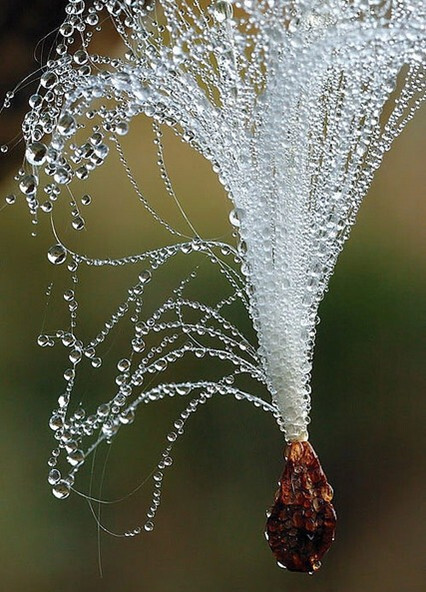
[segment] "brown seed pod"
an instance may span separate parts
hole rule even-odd
[[[293,571],[313,573],[320,568],[322,559],[334,540],[336,521],[336,514],[332,504],[333,490],[329,484],[316,454],[309,442],[292,442],[285,451],[286,463],[272,509],[268,515],[265,534],[271,549],[279,565]]]

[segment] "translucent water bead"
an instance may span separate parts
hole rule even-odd
[[[60,481],[52,488],[52,492],[55,497],[59,499],[66,499],[70,494],[70,488],[69,484],[65,481]]]
[[[217,22],[221,23],[232,17],[233,13],[233,7],[232,0],[213,0],[212,6],[213,14]]]
[[[67,255],[66,249],[60,244],[56,244],[51,247],[47,253],[47,257],[50,262],[55,265],[59,265],[64,263],[66,259]]]
[[[40,142],[34,142],[29,144],[26,150],[25,155],[26,159],[28,163],[35,166],[39,166],[43,165],[46,161],[47,157],[47,146]]]

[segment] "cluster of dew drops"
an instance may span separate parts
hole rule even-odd
[[[73,490],[89,499],[93,499],[74,488],[77,472],[101,442],[111,443],[121,427],[132,424],[138,406],[169,397],[194,395],[167,435],[167,443],[152,473],[153,489],[152,501],[142,524],[117,536],[131,536],[154,529],[154,518],[160,503],[164,471],[172,465],[172,449],[190,417],[214,395],[230,395],[239,400],[246,400],[274,416],[280,426],[281,416],[276,406],[235,386],[235,377],[244,373],[265,386],[266,380],[256,349],[224,315],[224,309],[238,300],[246,304],[247,279],[231,266],[243,262],[244,245],[235,248],[228,244],[194,237],[178,244],[119,259],[94,259],[72,252],[59,240],[48,250],[47,257],[50,263],[57,266],[67,263],[73,285],[62,294],[69,313],[69,329],[38,335],[38,344],[44,348],[60,343],[69,350],[70,367],[63,374],[65,385],[49,423],[57,442],[49,460],[48,482],[56,499],[66,499]],[[24,161],[15,178],[21,194],[25,197],[36,232],[39,212],[51,215],[56,201],[65,193],[71,200],[71,226],[76,231],[84,230],[86,224],[81,210],[92,203],[92,196],[86,193],[76,200],[69,189],[72,180],[86,180],[92,171],[103,165],[113,145],[117,149],[122,164],[139,200],[156,220],[176,236],[177,232],[153,210],[137,187],[118,140],[128,133],[130,120],[139,113],[135,105],[117,102],[115,109],[92,106],[92,101],[103,98],[105,91],[101,81],[108,79],[108,67],[118,68],[120,60],[88,53],[88,48],[94,31],[99,31],[105,7],[112,16],[120,17],[126,5],[149,15],[154,9],[153,3],[129,0],[121,2],[95,0],[89,7],[81,0],[68,0],[66,21],[60,27],[55,59],[50,59],[40,77],[37,91],[29,99],[30,110],[25,117],[22,128],[26,148]],[[82,265],[107,266],[138,265],[141,269],[136,283],[128,291],[128,297],[110,316],[96,336],[85,345],[76,335],[78,303],[76,295],[78,268]],[[157,269],[174,257],[194,253],[201,253],[216,265],[229,282],[232,291],[213,307],[184,297],[184,288],[197,277],[194,271],[176,289],[173,296],[160,306],[149,319],[142,319],[142,296]],[[129,355],[118,360],[116,380],[118,391],[111,401],[99,405],[94,414],[88,415],[82,406],[69,415],[68,407],[75,382],[78,365],[86,358],[94,369],[102,368],[102,359],[97,350],[117,324],[128,315],[135,328]],[[170,364],[188,355],[201,359],[207,356],[232,363],[235,370],[218,381],[204,380],[165,384],[143,389],[146,375],[162,373]],[[173,188],[162,159],[161,116],[145,109],[144,113],[156,120],[153,126],[161,176],[168,193],[173,196]],[[71,111],[63,108],[77,87],[95,68],[98,72],[99,86],[78,94],[79,102]],[[213,2],[213,13],[218,22],[224,21],[232,12],[231,2]],[[99,119],[84,144],[77,144],[73,137],[86,126],[80,121],[85,117],[89,121]],[[146,337],[154,333],[165,334],[158,345],[147,348]],[[119,33],[127,26],[136,26],[129,16],[114,21]],[[236,208],[229,216],[234,229],[233,238],[238,237],[239,218]],[[199,322],[184,322],[185,307],[199,314]],[[9,107],[19,86],[6,96],[2,109]],[[203,335],[215,340],[215,346],[202,346]],[[177,320],[165,322],[162,317],[172,310]],[[9,206],[16,202],[16,194],[10,193],[5,200]],[[58,466],[62,453],[66,459],[66,470]],[[84,450],[83,438],[91,438],[91,444]],[[82,45],[78,50],[69,49],[76,41]],[[10,146],[3,145],[0,152],[7,153]],[[231,260],[230,266],[223,264],[226,257]],[[125,59],[133,59],[129,49]],[[45,176],[51,181],[41,186]],[[142,388],[142,392],[135,396],[134,390]],[[145,356],[136,362],[137,355]],[[184,140],[191,139],[188,132]]]

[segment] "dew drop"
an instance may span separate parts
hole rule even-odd
[[[37,340],[37,344],[41,347],[45,347],[49,345],[49,341],[50,341],[48,336],[44,334],[42,334],[38,336]]]
[[[243,210],[240,208],[235,208],[230,212],[229,216],[229,220],[232,225],[237,228],[239,228],[241,224],[241,222],[243,215]]]
[[[51,418],[49,422],[49,426],[51,430],[56,431],[62,428],[63,426],[63,421],[62,416],[58,414],[54,414]]]
[[[67,252],[65,248],[60,244],[53,245],[48,251],[47,257],[50,262],[55,265],[59,265],[65,262],[67,256]]]
[[[48,71],[43,74],[40,80],[41,85],[46,89],[50,89],[54,87],[57,82],[57,76],[52,72]]]
[[[75,293],[74,295],[74,290],[66,290],[64,293],[64,300],[68,301],[68,302],[74,299]]]
[[[232,17],[233,11],[232,2],[229,0],[215,0],[213,7],[213,15],[217,22],[221,23],[228,19]]]
[[[53,207],[52,201],[46,200],[41,206],[42,211],[46,213],[50,213],[52,211]]]
[[[55,497],[59,499],[65,499],[69,496],[70,492],[70,486],[64,481],[60,481],[59,483],[52,488],[52,492]]]
[[[62,342],[65,347],[69,347],[73,345],[75,342],[75,338],[73,334],[68,332],[64,334],[62,338]]]
[[[68,368],[64,373],[63,375],[65,380],[68,381],[70,381],[74,379],[75,377],[75,370],[72,368]]]
[[[123,136],[127,134],[129,130],[129,126],[128,126],[127,122],[122,121],[122,122],[117,123],[115,127],[115,133],[120,136]]]
[[[68,169],[64,167],[58,167],[54,175],[55,182],[61,185],[65,185],[71,182],[72,178],[72,172]]]
[[[10,194],[6,196],[5,201],[8,205],[13,205],[15,202],[16,204],[16,195],[14,194]]]
[[[91,202],[91,196],[87,194],[85,195],[83,195],[80,201],[81,201],[82,205],[88,206]]]
[[[78,65],[82,65],[86,63],[88,59],[88,56],[85,50],[77,50],[74,55],[73,58],[74,62]]]
[[[67,458],[68,462],[73,466],[77,466],[81,465],[84,461],[84,454],[82,450],[77,449],[70,453]]]
[[[77,216],[73,218],[72,222],[72,226],[75,230],[80,231],[84,229],[85,227],[85,223],[84,219],[80,216]]]
[[[59,482],[61,478],[61,474],[59,470],[57,469],[53,469],[49,471],[48,478],[48,482],[50,485],[54,485],[58,483]]]
[[[87,347],[84,351],[85,356],[89,358],[93,358],[94,357],[96,352],[94,348],[95,347]]]
[[[60,27],[59,32],[60,32],[62,36],[66,37],[66,38],[71,36],[72,35],[74,31],[74,27],[69,23],[65,23]]]
[[[100,404],[97,409],[97,414],[101,417],[107,417],[110,411],[110,405],[108,404]]]
[[[131,424],[134,420],[135,416],[133,409],[129,408],[121,414],[119,418],[121,423],[125,425]]]
[[[145,270],[138,276],[139,278],[139,280],[142,284],[147,283],[151,280],[151,273],[149,270]]]
[[[34,195],[36,193],[38,184],[38,179],[34,175],[30,174],[31,175],[26,175],[20,180],[19,187],[22,193],[28,196]]]
[[[46,160],[47,156],[47,149],[46,145],[40,142],[34,142],[29,144],[26,150],[25,157],[29,164],[36,166],[40,166],[44,164]]]
[[[69,359],[73,364],[77,364],[81,360],[82,356],[81,350],[77,349],[75,349],[71,351],[69,355]]]
[[[76,128],[76,123],[75,119],[72,115],[68,114],[63,114],[59,119],[57,125],[57,132],[63,136],[71,136],[75,132]]]
[[[126,358],[122,358],[117,364],[117,369],[121,372],[126,372],[130,367],[130,361]]]
[[[42,97],[38,94],[32,94],[29,100],[29,105],[31,108],[35,108],[39,107],[42,103]]]

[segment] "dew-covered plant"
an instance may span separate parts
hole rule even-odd
[[[152,504],[142,524],[123,534],[130,536],[153,529],[164,471],[171,463],[172,446],[197,408],[218,394],[248,401],[273,415],[287,442],[287,462],[265,532],[278,563],[294,571],[316,571],[333,538],[336,518],[331,502],[332,492],[313,449],[307,441],[311,394],[310,380],[318,310],[337,260],[375,173],[392,142],[410,120],[425,98],[425,8],[422,0],[159,0],[153,3],[142,0],[69,0],[55,55],[46,64],[22,127],[27,152],[17,180],[35,223],[41,212],[51,216],[55,242],[46,255],[53,265],[67,264],[71,279],[64,295],[70,315],[65,327],[37,338],[42,347],[62,344],[68,350],[69,364],[64,373],[65,384],[49,423],[55,438],[48,479],[55,497],[62,499],[78,489],[75,477],[100,443],[111,443],[134,418],[141,405],[172,396],[190,399],[173,428],[155,475]],[[118,259],[89,256],[71,249],[55,230],[53,215],[57,202],[71,199],[71,226],[78,232],[86,226],[80,209],[98,197],[85,194],[83,186],[97,168],[107,166],[112,154],[118,157],[127,179],[127,189],[168,237],[164,246]],[[232,203],[231,221],[238,241],[218,241],[200,236],[182,207],[166,166],[163,138],[165,128],[208,160]],[[133,267],[135,279],[125,298],[91,339],[82,339],[77,311],[80,270],[86,267]],[[156,209],[125,155],[124,138],[134,122],[141,117],[150,119],[158,167],[166,195],[180,212],[186,230],[181,230]],[[132,337],[118,361],[114,388],[108,399],[93,408],[78,407],[78,374],[87,363],[102,372],[102,351],[118,325],[130,321]],[[162,269],[182,258],[198,258],[215,266],[225,288],[218,302],[205,301],[192,296],[198,276],[194,266],[148,315],[143,304]],[[93,53],[92,41],[107,18],[121,37],[122,51],[113,57]],[[175,382],[163,378],[166,368],[198,357],[206,377]],[[244,307],[252,319],[258,341],[243,333],[232,317],[236,306]],[[212,364],[223,368],[219,378],[209,376]]]

